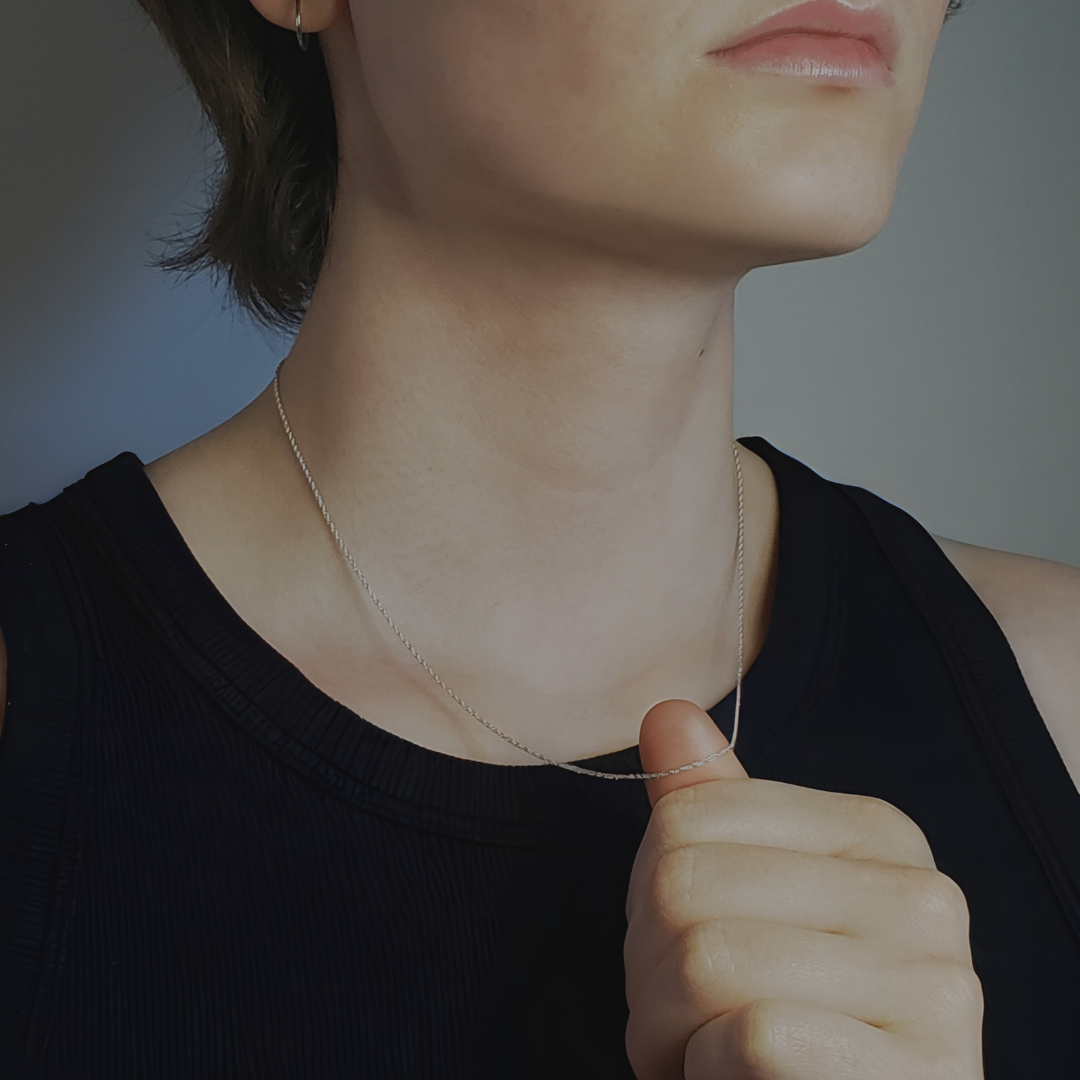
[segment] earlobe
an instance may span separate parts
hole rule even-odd
[[[299,11],[302,32],[305,36],[325,30],[332,24],[347,10],[349,0],[250,0],[254,8],[266,19],[275,25],[288,30],[295,30]]]

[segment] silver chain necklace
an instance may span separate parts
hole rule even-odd
[[[610,780],[652,780],[679,774],[711,763],[735,749],[739,730],[744,662],[744,628],[745,606],[744,571],[744,503],[743,478],[738,443],[732,443],[737,483],[738,509],[737,570],[738,592],[738,657],[732,737],[728,746],[704,758],[679,767],[660,772],[642,773],[615,773],[593,770],[565,762],[557,761],[533,749],[502,731],[482,716],[449,687],[431,667],[399,629],[375,593],[353,557],[332,518],[302,454],[287,418],[281,398],[277,371],[273,383],[274,396],[284,431],[325,522],[348,565],[397,637],[438,686],[466,712],[491,732],[521,751],[545,763],[575,773]]]

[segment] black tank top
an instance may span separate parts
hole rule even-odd
[[[621,957],[628,876],[650,812],[642,784],[599,781],[547,766],[504,767],[447,757],[381,730],[322,693],[237,616],[195,562],[133,454],[119,455],[50,502],[0,518],[0,621],[9,651],[9,702],[0,744],[0,1076],[7,1078],[183,1078],[632,1078],[622,1042],[627,1018]],[[884,799],[904,810],[926,833],[940,869],[958,882],[969,899],[974,962],[985,992],[985,1073],[990,1080],[1080,1077],[1080,798],[1033,703],[1003,633],[930,536],[911,517],[867,492],[827,482],[758,438],[745,440],[777,477],[780,510],[779,575],[767,641],[745,680],[740,756],[752,776]],[[640,769],[636,747],[590,761],[611,771]],[[729,731],[731,698],[709,711]]]

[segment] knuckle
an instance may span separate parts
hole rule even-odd
[[[659,842],[664,846],[672,846],[681,845],[691,839],[692,825],[697,813],[696,808],[698,797],[693,786],[670,792],[659,799],[653,808],[650,820],[650,829],[655,829]]]
[[[902,875],[906,880],[905,892],[909,905],[910,917],[918,929],[937,940],[945,940],[962,953],[966,953],[969,927],[969,912],[965,895],[958,885],[949,877],[939,871],[912,868],[904,871]]]
[[[715,820],[716,811],[729,795],[727,788],[731,785],[730,781],[713,781],[696,784],[669,792],[659,799],[653,809],[649,828],[655,828],[663,846],[682,846],[699,839],[703,828],[703,822]]]
[[[742,1073],[757,1080],[783,1076],[790,1056],[791,1023],[781,1002],[764,999],[751,1002],[737,1011],[732,1024],[732,1047],[742,1067]]]
[[[874,834],[886,836],[897,849],[899,857],[916,865],[933,867],[934,863],[929,844],[921,828],[906,814],[894,805],[884,800],[867,796],[853,796],[855,803],[853,810],[856,818],[866,830]]]
[[[930,895],[930,902],[948,918],[966,931],[968,927],[969,911],[966,897],[958,884],[948,876],[938,871],[932,871],[929,876],[928,890]]]
[[[934,1012],[940,1016],[948,1016],[970,1022],[981,1018],[983,1010],[983,996],[981,982],[972,968],[957,964],[941,964],[935,972],[932,991],[927,995],[927,1003],[932,1005]]]
[[[729,943],[721,923],[705,923],[692,926],[681,936],[678,960],[678,976],[687,1004],[699,1014],[713,1015],[719,1006],[722,987],[731,980],[734,965]]]
[[[695,850],[692,846],[673,849],[664,852],[658,861],[653,882],[653,898],[659,923],[665,929],[676,930],[685,925],[688,920],[689,909],[693,893],[697,859]]]

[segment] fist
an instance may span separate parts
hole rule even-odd
[[[971,961],[967,905],[959,887],[936,869],[927,841],[913,821],[883,801],[749,779],[732,752],[707,766],[648,783],[653,813],[634,866],[627,903],[628,929],[624,951],[628,1005],[627,1051],[640,1080],[981,1080],[982,995]],[[649,710],[641,729],[641,755],[646,771],[660,772],[709,755],[727,744],[709,716],[690,702],[667,701]]]

